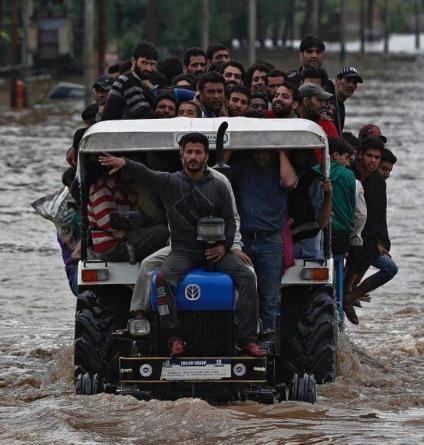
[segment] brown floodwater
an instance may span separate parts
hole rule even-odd
[[[0,444],[164,444],[168,443],[205,444],[424,444],[424,305],[423,300],[424,276],[423,243],[424,171],[421,136],[424,131],[424,85],[422,81],[423,60],[388,60],[382,58],[358,64],[366,81],[348,103],[346,128],[356,132],[365,123],[373,122],[381,126],[399,160],[388,183],[388,217],[392,243],[392,254],[399,267],[399,273],[392,282],[373,293],[371,302],[358,311],[361,322],[358,327],[348,326],[340,341],[339,352],[339,375],[335,383],[319,387],[318,405],[289,402],[268,406],[252,403],[215,407],[199,399],[184,399],[174,402],[155,401],[143,402],[131,398],[104,394],[89,396],[74,396],[72,346],[75,300],[68,288],[53,225],[34,214],[29,205],[34,200],[60,187],[61,172],[67,167],[63,156],[71,143],[73,131],[80,126],[77,104],[61,107],[42,107],[23,116],[4,113],[0,120],[0,284]]]

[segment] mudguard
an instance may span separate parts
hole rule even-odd
[[[234,309],[235,297],[235,290],[233,282],[230,276],[221,272],[207,272],[199,268],[195,268],[186,275],[177,288],[176,301],[178,311],[231,311]],[[154,272],[152,279],[152,310],[157,310],[157,276],[158,272]]]

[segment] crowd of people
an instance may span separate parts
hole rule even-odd
[[[88,202],[88,216],[94,256],[109,261],[142,262],[132,298],[131,311],[139,318],[148,317],[150,305],[150,280],[153,271],[158,269],[158,308],[162,327],[168,331],[171,355],[182,355],[185,341],[181,337],[176,316],[175,293],[179,282],[190,269],[208,259],[214,262],[217,268],[231,275],[238,289],[236,314],[238,321],[238,343],[241,350],[253,356],[265,356],[264,343],[273,341],[281,278],[285,269],[293,264],[293,258],[324,259],[323,229],[331,225],[333,253],[346,258],[344,285],[344,311],[352,324],[360,323],[354,308],[369,300],[371,292],[393,278],[398,269],[390,254],[390,241],[387,226],[386,182],[398,158],[385,146],[387,139],[375,124],[365,124],[356,136],[344,130],[347,101],[364,80],[354,66],[341,67],[332,81],[323,66],[325,51],[324,41],[308,35],[301,41],[299,54],[301,66],[290,71],[284,71],[266,62],[258,62],[247,68],[232,58],[230,49],[224,44],[211,44],[206,52],[199,48],[190,48],[185,53],[183,62],[173,56],[160,62],[155,47],[146,41],[136,47],[131,61],[111,66],[92,86],[96,102],[81,112],[85,127],[76,130],[67,158],[71,166],[64,174],[63,180],[77,200],[78,181],[75,177],[79,142],[87,128],[97,122],[116,119],[207,118],[222,116],[285,119],[305,118],[321,126],[328,138],[331,161],[329,178],[324,177],[321,166],[322,154],[316,150],[285,150],[283,140],[281,150],[225,151],[225,159],[232,169],[231,180],[208,167],[209,141],[203,134],[191,133],[182,138],[179,153],[150,153],[136,160],[106,155],[99,157],[99,170],[93,175]],[[197,220],[210,214],[225,220],[225,241],[206,250],[196,237]],[[139,229],[118,230],[114,228],[112,218],[114,209],[141,211],[144,223]],[[78,248],[61,244],[71,288],[77,293],[75,271],[71,267],[78,258]],[[378,271],[363,279],[370,266]],[[259,340],[256,333],[260,323]]]

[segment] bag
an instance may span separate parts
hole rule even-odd
[[[143,218],[140,212],[133,210],[124,211],[120,210],[116,210],[111,212],[110,217],[110,224],[112,229],[119,230],[128,231],[135,230],[143,226]]]

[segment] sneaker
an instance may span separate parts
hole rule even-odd
[[[253,357],[264,357],[268,354],[265,350],[261,349],[259,345],[257,343],[251,342],[253,343],[242,344],[244,345],[239,345],[240,350],[245,353]]]
[[[170,353],[171,357],[175,357],[180,356],[184,353],[184,348],[185,344],[184,342],[181,338],[175,337],[171,337],[168,341],[170,348]]]

